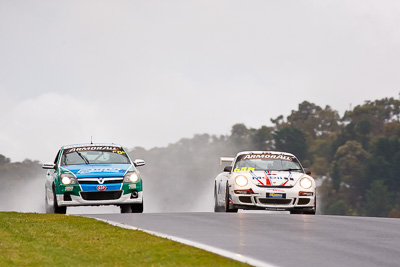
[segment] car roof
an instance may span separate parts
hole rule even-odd
[[[110,143],[84,143],[80,144],[76,144],[63,146],[62,149],[66,149],[75,147],[79,147],[96,146],[106,146],[117,147],[122,148],[122,146],[118,144]]]
[[[281,155],[285,155],[294,157],[296,156],[292,154],[287,152],[275,151],[242,151],[244,152],[240,152],[236,155],[238,156],[246,154],[268,154]]]

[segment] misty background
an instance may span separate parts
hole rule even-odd
[[[242,150],[281,147],[304,158],[303,165],[313,168],[313,173],[320,178],[326,213],[353,214],[369,214],[364,205],[372,182],[366,173],[374,173],[382,183],[377,185],[385,196],[388,203],[383,216],[397,214],[397,200],[393,185],[395,171],[390,168],[397,160],[387,153],[397,154],[384,146],[397,148],[394,121],[372,110],[389,110],[393,108],[382,99],[398,99],[400,80],[400,30],[400,2],[391,0],[261,1],[224,0],[195,2],[180,0],[163,1],[91,0],[76,1],[48,0],[26,1],[0,0],[0,153],[5,160],[0,168],[0,194],[2,210],[39,211],[42,195],[44,176],[39,163],[53,161],[55,154],[62,145],[90,142],[116,142],[129,149],[135,158],[143,158],[148,164],[140,170],[146,178],[145,187],[150,198],[145,200],[146,211],[175,210],[209,211],[212,207],[212,185],[214,177],[224,167],[219,165],[219,156],[231,156]],[[328,114],[333,128],[322,130],[308,120],[289,118],[296,110],[319,117]],[[347,141],[353,142],[339,151],[360,151],[357,155],[348,154],[358,173],[352,172],[343,158],[346,153],[336,154]],[[279,140],[294,134],[299,141],[287,147]],[[380,167],[373,168],[368,160],[380,150]],[[369,115],[358,116],[356,107],[364,107]],[[375,173],[369,169],[390,170]],[[353,117],[345,114],[352,111],[357,112]],[[350,177],[364,177],[356,182]],[[306,121],[309,129],[300,127]],[[372,107],[365,104],[370,100]]]
[[[114,142],[129,147],[141,146],[147,149],[165,146],[196,134],[228,135],[233,124],[243,123],[252,128],[271,125],[269,119],[283,114],[288,115],[302,101],[306,100],[322,106],[331,105],[343,116],[345,111],[365,101],[399,96],[400,43],[400,2],[367,0],[243,1],[239,0],[169,1],[152,0],[148,1],[103,0],[63,1],[42,0],[28,1],[0,0],[0,152],[14,161],[21,161],[27,158],[52,162],[54,151],[63,145],[89,142],[92,135],[94,142]]]
[[[317,214],[324,214],[393,217],[400,217],[400,140],[400,100],[392,98],[385,98],[373,101],[368,101],[346,112],[341,118],[337,111],[328,106],[323,107],[307,101],[301,103],[287,116],[282,115],[269,120],[275,125],[250,128],[240,123],[233,125],[229,135],[196,134],[191,138],[184,138],[166,147],[147,149],[138,146],[127,150],[134,159],[143,159],[148,163],[139,169],[143,177],[144,189],[144,212],[208,212],[213,210],[214,177],[224,169],[219,163],[220,156],[235,156],[237,152],[248,150],[268,150],[287,151],[296,155],[305,167],[310,168],[317,183]],[[11,162],[9,158],[0,154],[0,210],[12,210],[36,212],[43,212],[45,171],[41,169],[38,161]],[[67,213],[110,213],[120,212],[116,206],[109,208],[68,208]]]

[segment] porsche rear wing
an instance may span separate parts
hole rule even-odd
[[[220,157],[220,165],[224,164],[222,163],[227,163],[231,164],[234,160],[234,158],[232,157]]]

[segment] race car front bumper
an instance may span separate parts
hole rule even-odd
[[[57,194],[57,202],[59,206],[93,206],[110,205],[133,204],[141,204],[143,201],[143,192],[139,192],[135,191],[127,194],[123,194],[123,190],[116,190],[114,191],[95,192],[91,191],[83,191],[79,192],[79,195],[74,195],[66,193],[62,194]]]
[[[307,190],[304,189],[299,186],[295,186],[290,188],[278,187],[264,187],[252,186],[246,189],[235,186],[230,186],[229,191],[229,201],[232,206],[236,208],[245,209],[281,210],[311,210],[315,209],[315,188],[311,188]]]

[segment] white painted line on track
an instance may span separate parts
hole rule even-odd
[[[111,225],[131,230],[138,230],[149,234],[167,239],[181,243],[187,245],[211,252],[215,254],[241,262],[246,263],[250,265],[262,267],[275,267],[277,266],[267,263],[263,262],[253,258],[244,256],[240,254],[235,253],[200,243],[185,239],[160,233],[131,226],[115,222],[97,218],[93,218],[99,221],[102,221]]]

